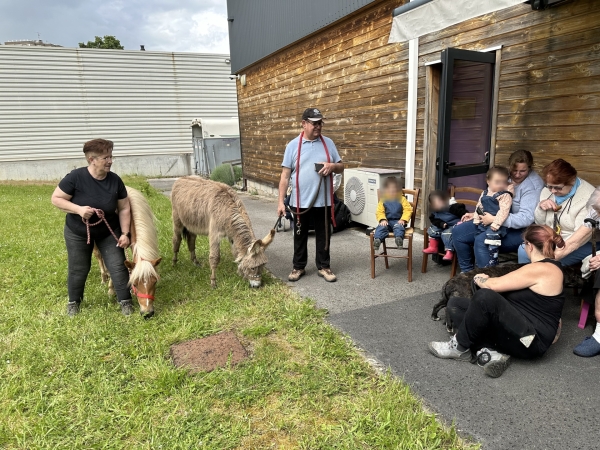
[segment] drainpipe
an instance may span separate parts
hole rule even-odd
[[[407,125],[406,144],[405,188],[409,189],[414,189],[415,162],[416,140],[417,112],[418,65],[419,51],[419,40],[417,38],[409,41],[409,54],[408,58],[409,62],[408,85]],[[411,2],[415,1],[422,4],[422,1],[416,0],[411,0]]]

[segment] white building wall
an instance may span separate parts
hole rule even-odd
[[[89,139],[100,137],[115,141],[114,154],[117,158],[114,168],[117,173],[156,176],[176,176],[190,173],[192,146],[191,122],[193,118],[228,118],[237,116],[236,82],[229,79],[230,68],[228,55],[115,50],[0,46],[0,179],[57,179],[83,163],[82,145]]]

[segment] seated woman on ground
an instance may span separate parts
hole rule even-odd
[[[595,317],[597,321],[596,327],[593,335],[585,338],[580,344],[575,347],[573,351],[576,355],[584,357],[592,357],[600,354],[600,254],[593,257],[590,250],[589,254],[588,271],[596,271],[590,275],[594,278],[593,289],[589,292],[583,292],[584,297],[587,302],[591,304],[595,304]],[[584,224],[576,230],[565,243],[565,247],[556,251],[556,259],[561,260],[584,246],[589,245],[589,241],[592,236],[593,227],[600,221],[600,186],[594,190],[586,206],[588,213],[586,219],[590,219],[591,223],[584,220]]]
[[[563,273],[559,263],[554,260],[556,247],[561,248],[565,245],[561,236],[556,234],[550,227],[542,225],[530,225],[523,234],[524,250],[532,263],[502,277],[492,278],[484,274],[475,275],[474,281],[480,289],[475,294],[472,300],[454,297],[448,302],[448,319],[457,333],[447,342],[430,342],[429,351],[439,358],[471,361],[472,353],[476,354],[478,364],[484,368],[484,373],[491,377],[499,377],[509,365],[512,356],[524,359],[531,359],[542,356],[555,340],[564,303],[563,288]]]
[[[593,186],[577,176],[577,170],[569,163],[562,159],[557,159],[543,168],[542,177],[546,184],[540,195],[540,200],[535,212],[535,224],[546,225],[552,228],[567,242],[571,237],[583,224],[588,212],[586,205],[594,190]],[[591,254],[592,244],[588,242],[572,252],[568,255],[563,255],[560,261],[562,265],[567,266],[579,263],[587,256]],[[529,263],[528,258],[522,245],[519,249],[519,263]]]
[[[506,235],[502,238],[501,245],[499,249],[500,253],[504,253],[517,251],[522,242],[522,234],[525,228],[534,222],[534,211],[539,201],[540,193],[543,187],[543,182],[540,176],[532,170],[533,158],[530,152],[525,150],[518,150],[511,154],[509,161],[509,167],[511,179],[511,186],[515,189],[510,213],[502,225],[507,228]],[[479,233],[477,225],[472,222],[473,214],[466,214],[462,219],[464,223],[454,227],[452,234],[455,249],[459,265],[462,272],[467,272],[474,269],[474,263],[479,268],[487,267],[490,259],[489,247],[485,243],[486,237],[485,233]],[[496,219],[495,215],[488,213],[481,216],[481,223],[486,227],[492,225]]]

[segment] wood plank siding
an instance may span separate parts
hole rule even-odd
[[[405,152],[408,67],[408,44],[387,45],[393,10],[401,0],[377,2],[375,6],[351,16],[321,32],[253,66],[246,71],[247,86],[238,85],[238,93],[244,172],[246,178],[275,186],[279,179],[283,152],[287,143],[300,133],[300,117],[305,107],[319,107],[327,118],[324,134],[335,141],[342,157],[349,167],[356,166],[391,167],[404,169]]]
[[[248,179],[275,186],[278,182],[282,157],[286,143],[299,133],[299,117],[304,108],[311,106],[319,107],[327,118],[324,133],[335,141],[347,166],[368,166],[404,169],[408,88],[408,43],[387,45],[393,9],[403,4],[403,0],[383,0],[246,69],[247,86],[238,85],[238,92],[244,175]],[[427,92],[438,94],[437,87],[428,85],[426,64],[440,59],[441,51],[449,47],[478,50],[501,46],[498,99],[495,135],[495,157],[498,164],[506,164],[509,153],[520,148],[531,150],[534,155],[537,169],[560,156],[568,160],[580,171],[581,178],[600,186],[600,164],[590,159],[600,155],[600,2],[593,0],[578,0],[546,11],[532,11],[530,5],[521,5],[476,18],[419,38],[419,67],[415,172],[415,187],[423,187],[423,173],[431,174],[431,167],[424,167],[424,161],[432,161],[431,137],[425,142],[425,128],[437,123],[437,119],[426,121]],[[435,136],[435,130],[428,130],[427,136]]]

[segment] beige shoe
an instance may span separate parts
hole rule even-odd
[[[328,282],[335,282],[337,279],[336,275],[332,272],[330,268],[325,268],[327,269],[320,269],[318,272],[318,276],[322,277]]]
[[[298,281],[301,277],[305,275],[305,270],[301,269],[293,269],[291,273],[289,274],[288,279],[289,281],[294,282]]]

